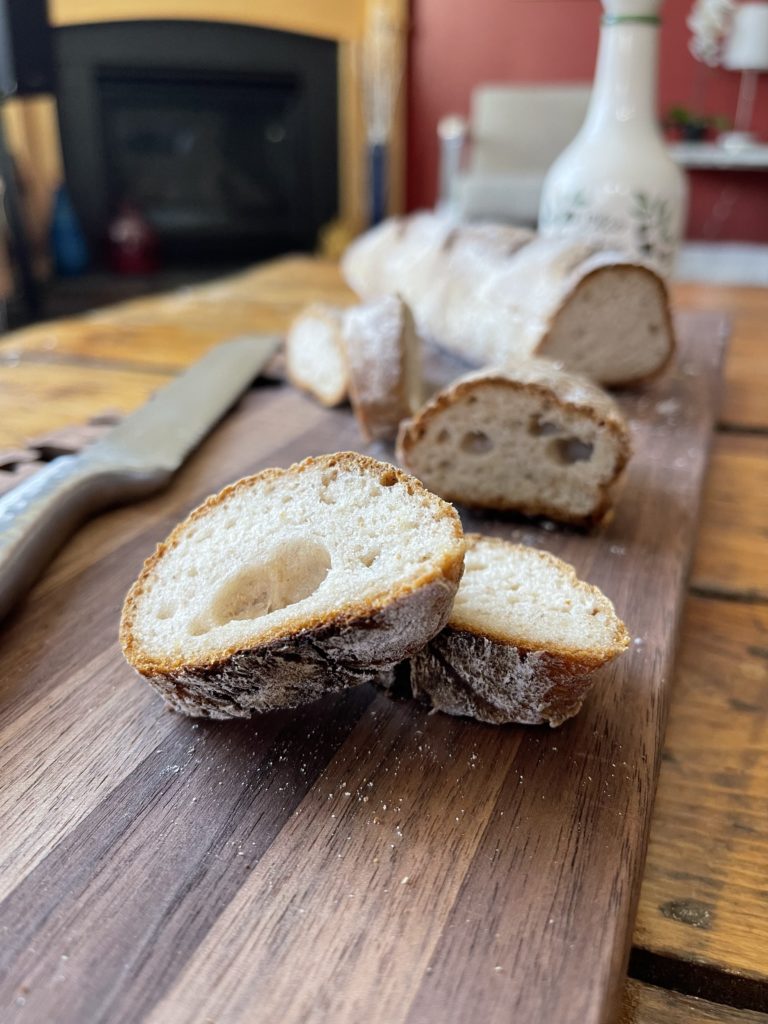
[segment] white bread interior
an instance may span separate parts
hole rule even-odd
[[[611,506],[613,487],[629,456],[629,430],[616,404],[604,391],[586,379],[563,371],[547,360],[531,360],[511,369],[490,369],[466,375],[432,399],[415,417],[401,424],[397,447],[399,461],[431,490],[449,500],[466,505],[547,516],[560,521],[586,525],[601,520]]]
[[[303,310],[293,321],[287,333],[285,341],[286,370],[289,378],[294,385],[310,393],[325,406],[332,407],[340,404],[347,399],[349,383],[349,372],[343,335],[343,314],[341,310],[331,306],[315,303]]]
[[[594,670],[619,655],[629,645],[629,635],[609,599],[597,588],[578,579],[572,566],[544,551],[474,534],[467,536],[465,571],[447,627],[410,660],[411,691],[446,713],[471,716],[495,724],[510,722],[558,725],[578,711],[591,684]]]
[[[307,460],[286,470],[268,470],[230,486],[195,510],[150,557],[125,602],[120,637],[127,660],[159,688],[170,704],[188,713],[226,717],[300,703],[339,687],[359,683],[418,649],[445,624],[462,572],[464,543],[456,511],[406,475],[386,464],[350,452]]]

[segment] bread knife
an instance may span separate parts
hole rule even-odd
[[[101,440],[78,455],[61,456],[0,498],[0,619],[6,615],[33,584],[52,557],[83,522],[97,511],[147,496],[163,488],[192,451],[259,374],[276,349],[280,339],[269,336],[246,336],[222,343],[156,393],[145,405],[127,417]]]

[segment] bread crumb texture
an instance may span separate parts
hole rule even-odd
[[[611,488],[623,470],[630,453],[629,430],[614,400],[586,378],[565,372],[548,360],[529,360],[509,369],[491,369],[466,375],[431,400],[416,417],[402,424],[398,440],[398,459],[429,488],[446,499],[471,506],[516,510],[529,515],[540,515],[575,524],[597,523],[611,507]]]
[[[447,628],[411,659],[411,684],[413,692],[440,710],[497,724],[511,722],[558,725],[577,712],[592,682],[592,672],[626,650],[630,637],[624,624],[617,616],[611,602],[598,588],[578,579],[572,566],[546,552],[492,538],[468,534],[465,572]]]
[[[348,452],[308,459],[287,469],[269,469],[229,486],[196,509],[149,558],[126,599],[119,633],[126,659],[153,683],[173,706],[189,714],[228,717],[303,703],[331,690],[362,682],[420,648],[445,625],[461,575],[465,542],[455,509],[427,491],[418,481],[386,463]]]

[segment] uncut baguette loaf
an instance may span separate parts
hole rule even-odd
[[[368,440],[394,440],[401,421],[415,412],[423,400],[422,387],[420,345],[411,311],[398,296],[385,296],[369,303],[348,309],[344,315],[344,333],[349,370],[350,400],[363,437]]]
[[[508,369],[490,369],[466,375],[432,398],[413,419],[402,422],[397,443],[398,460],[430,489],[447,500],[469,506],[514,511],[579,525],[597,524],[612,506],[611,488],[624,469],[630,450],[628,427],[615,403],[602,389],[584,377],[568,373],[546,360],[531,360]]]
[[[440,215],[424,213],[386,221],[354,241],[343,256],[342,269],[348,283],[364,300],[395,291],[411,306],[419,333],[478,365],[506,365],[537,355],[548,357],[609,387],[635,384],[660,372],[671,358],[674,342],[666,285],[655,272],[620,255],[602,252],[590,244],[540,237],[527,230],[497,225],[459,225]]]
[[[449,714],[469,716],[490,723],[550,724],[553,728],[577,713],[593,681],[592,672],[626,650],[630,637],[610,602],[599,589],[578,579],[572,566],[543,551],[479,535],[467,535],[465,571],[447,627],[410,659],[410,687],[414,696]]]
[[[384,463],[350,452],[308,459],[287,469],[269,469],[231,485],[202,504],[155,549],[126,598],[119,634],[125,657],[175,709],[196,717],[227,718],[301,704],[372,678],[422,647],[446,623],[462,572],[464,540],[456,510],[424,489],[418,481]]]

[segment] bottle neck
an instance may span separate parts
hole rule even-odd
[[[633,132],[644,126],[659,134],[656,113],[656,99],[658,56],[658,21],[654,18],[613,18],[605,17],[601,30],[597,64],[592,95],[585,125],[585,131],[612,126],[631,125]]]

